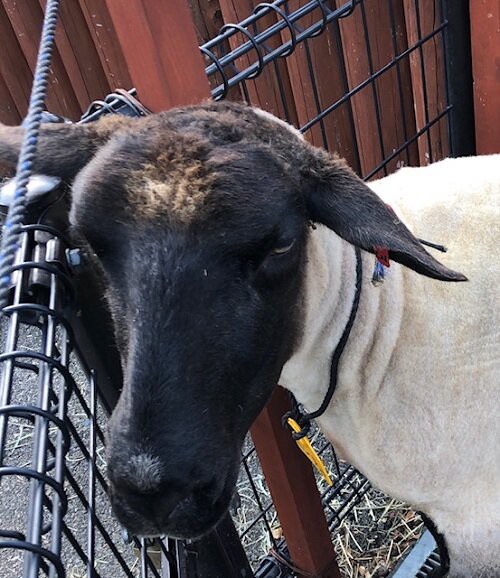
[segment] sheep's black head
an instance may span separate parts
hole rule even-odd
[[[322,222],[350,242],[371,251],[375,245],[387,247],[392,258],[424,274],[444,280],[462,280],[462,276],[445,268],[431,257],[397,218],[341,161],[305,143],[296,132],[274,119],[241,105],[212,103],[138,119],[110,118],[89,126],[47,126],[42,132],[38,170],[74,181],[71,221],[76,233],[88,242],[101,263],[124,371],[124,389],[108,429],[108,468],[111,498],[116,516],[133,534],[196,537],[212,527],[228,507],[237,474],[241,444],[252,422],[264,406],[301,334],[301,293],[309,221]],[[15,162],[22,130],[0,127],[0,160]]]

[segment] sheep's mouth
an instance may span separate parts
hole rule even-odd
[[[159,509],[157,504],[151,503],[147,509],[140,512],[134,511],[123,501],[112,497],[112,505],[113,513],[122,526],[126,535],[151,539],[167,536],[177,539],[197,539],[210,532],[219,522],[227,511],[231,502],[234,491],[236,475],[230,475],[226,480],[221,491],[218,496],[209,498],[203,491],[194,492],[180,500],[168,515],[162,520],[154,519],[153,513]],[[157,501],[162,499],[158,496]]]
[[[164,526],[154,529],[144,519],[144,524],[139,521],[132,523],[128,523],[125,527],[128,534],[139,538],[150,539],[161,538],[167,536],[176,539],[196,539],[201,537],[210,532],[219,522],[227,510],[231,501],[232,493],[228,495],[222,495],[213,505],[209,506],[205,509],[197,505],[191,497],[185,499],[177,505]]]
[[[228,509],[232,498],[233,488],[228,492],[224,491],[218,499],[211,505],[199,505],[190,497],[182,501],[176,508],[169,518],[168,524],[164,529],[163,535],[167,535],[172,538],[179,539],[197,539],[205,535],[215,528],[222,518]]]

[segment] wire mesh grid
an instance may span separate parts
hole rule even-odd
[[[243,99],[267,109],[299,128],[312,143],[343,155],[364,179],[386,175],[399,166],[421,164],[443,158],[449,151],[449,132],[448,119],[451,108],[446,93],[445,31],[448,21],[443,17],[441,1],[437,0],[422,8],[419,0],[402,3],[394,1],[352,0],[345,2],[329,0],[310,0],[306,2],[279,0],[272,3],[259,3],[249,17],[236,24],[225,24],[219,35],[202,45],[201,50],[207,61],[206,72],[211,83],[213,98]]]

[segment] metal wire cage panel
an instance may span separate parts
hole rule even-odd
[[[310,0],[306,2],[278,0],[272,3],[258,3],[251,15],[238,22],[225,24],[219,35],[200,46],[207,63],[206,72],[211,82],[213,98],[242,98],[273,113],[298,127],[311,142],[344,156],[353,168],[366,179],[383,176],[403,165],[425,164],[452,154],[465,153],[451,136],[469,120],[463,117],[450,123],[451,111],[461,106],[450,78],[448,50],[457,43],[450,34],[447,3],[439,0],[350,0]],[[464,81],[468,79],[466,62],[462,58]],[[227,10],[226,19],[238,15],[237,11]]]

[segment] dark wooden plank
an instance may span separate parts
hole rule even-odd
[[[123,88],[128,89],[132,87],[132,82],[124,56],[121,50],[113,23],[106,5],[102,0],[79,0],[79,4],[96,48],[101,64],[109,85],[112,89],[119,88]]]
[[[55,38],[57,50],[61,57],[67,75],[70,81],[72,89],[78,102],[78,114],[87,107],[90,97],[85,84],[79,64],[76,58],[62,19],[64,9],[60,8],[58,23],[56,30],[56,36]],[[38,0],[42,9],[45,10],[46,0]]]
[[[267,65],[255,80],[246,81],[246,86],[251,103],[295,125],[298,123],[287,66],[283,59],[279,59],[275,64]],[[219,0],[224,20],[226,24],[239,22],[252,14],[255,4],[252,0]],[[273,25],[279,16],[273,12],[259,19],[257,30],[248,30],[253,35]],[[246,55],[238,59],[235,63],[238,69],[243,69],[256,62],[258,58],[253,49]],[[247,41],[246,37],[239,32],[230,38],[230,44],[233,49]],[[276,34],[267,41],[268,48],[272,50],[281,44],[281,36]],[[261,54],[265,54],[264,47]]]
[[[282,427],[281,420],[284,413],[289,410],[290,406],[287,394],[283,388],[277,387],[271,400],[255,421],[251,433],[281,525],[291,557],[295,565],[304,571],[305,576],[314,576],[320,578],[341,578],[335,559],[334,549],[310,463],[298,449],[289,432]]]
[[[289,72],[300,126],[304,126],[326,108],[344,95],[346,86],[343,74],[343,56],[340,47],[340,36],[336,22],[332,23],[321,35],[297,46],[295,50],[286,60]],[[326,116],[322,121],[318,122],[305,132],[305,137],[313,144],[324,147],[343,156],[355,170],[359,171],[359,164],[357,158],[355,137],[350,103],[347,102]],[[309,15],[301,19],[299,25],[302,30],[321,20],[323,14],[317,8]],[[292,0],[289,4],[290,10],[295,10],[306,4],[306,0]],[[289,38],[288,32],[284,40]]]
[[[410,77],[407,64],[402,63],[398,70],[401,82],[402,98],[399,90],[397,66],[392,67],[352,97],[352,103],[362,174],[366,175],[370,173],[414,134],[415,126],[411,103]],[[401,32],[404,28],[402,12],[398,2],[393,2],[390,6],[387,0],[375,0],[371,2],[357,5],[352,14],[340,22],[345,63],[350,90],[354,89],[394,59],[395,55],[392,30],[391,6],[395,22],[398,53],[405,47],[401,39]],[[391,172],[403,164],[414,164],[416,160],[414,146],[409,157],[404,151],[387,164],[387,172]],[[385,175],[385,170],[380,170],[373,176],[378,177]],[[341,6],[341,0],[337,0],[337,5]]]
[[[422,49],[418,48],[409,55],[415,108],[416,127],[418,131],[424,128],[427,123],[435,119],[447,106],[444,60],[444,48],[441,33],[422,44]],[[404,0],[404,7],[408,40],[409,47],[413,46],[424,36],[431,33],[439,22],[439,0]],[[418,144],[420,164],[424,165],[446,157],[449,153],[448,132],[446,122],[438,122],[431,127],[428,132],[418,139]]]
[[[217,35],[224,24],[224,21],[219,0],[188,0],[188,4],[190,8],[193,17],[193,21],[197,35],[198,41],[200,45],[206,43]]]
[[[210,96],[209,86],[204,70],[203,60],[198,48],[191,14],[186,0],[169,0],[168,10],[163,0],[103,0],[108,10],[133,83],[142,102],[153,111],[158,111],[182,104],[196,103]]]
[[[21,122],[21,117],[13,100],[9,90],[2,76],[0,74],[0,122],[9,125],[17,125]]]
[[[192,14],[194,24],[198,42],[200,46],[204,44],[219,34],[224,22],[222,11],[219,0],[187,0]],[[240,102],[243,98],[240,85],[229,90],[224,99]],[[213,89],[217,87],[222,83],[222,79],[219,73],[208,76],[210,87]],[[224,41],[215,52],[217,55],[221,53],[226,54],[232,49],[228,41]],[[209,57],[204,55],[205,66],[211,65],[212,61]]]
[[[58,32],[55,40],[61,44],[61,49],[69,75],[73,84],[79,86],[80,94],[81,108],[85,109],[92,100],[103,98],[110,90],[97,50],[83,14],[78,2],[74,0],[70,2],[61,2]],[[39,0],[41,4],[45,6],[46,0]]]
[[[378,109],[382,131],[381,138],[384,158],[386,158],[399,148],[405,144],[410,137],[414,136],[416,128],[411,87],[411,76],[409,63],[406,58],[399,67],[395,65],[381,75],[375,82],[376,94],[378,101]],[[367,3],[365,12],[368,35],[368,42],[366,48],[370,50],[373,70],[376,74],[382,67],[392,62],[397,55],[407,48],[407,40],[403,36],[405,29],[405,20],[403,7],[401,2],[389,0],[380,0],[374,2]],[[409,164],[418,164],[418,151],[416,143],[410,147],[408,156],[404,151],[389,162],[386,168],[387,173],[393,172],[401,166]],[[394,20],[396,36],[398,46],[395,52],[394,46],[392,25]]]
[[[360,160],[360,172],[364,175],[368,173],[382,161],[383,156],[380,148],[376,115],[376,108],[371,87],[369,86],[351,97],[351,103],[353,112],[356,136]],[[350,90],[366,80],[371,75],[367,56],[365,35],[360,7],[356,6],[354,12],[349,16],[341,20],[340,26],[346,71]],[[342,0],[337,0],[337,6],[342,5]]]
[[[470,5],[472,56],[474,84],[474,99],[476,142],[476,153],[481,154],[500,153],[500,10],[500,3],[496,0],[474,0]]]
[[[2,0],[2,4],[9,19],[32,75],[35,70],[43,20],[43,12],[37,0],[27,0],[21,3],[14,0]],[[49,79],[46,101],[46,107],[53,112],[72,118],[78,118],[80,110],[71,84],[58,51],[54,50],[52,55],[51,72]]]
[[[25,57],[22,51],[5,10],[4,6],[0,2],[0,37],[2,40],[2,56],[0,59],[0,74],[3,78],[19,113],[23,118],[27,111],[32,81],[32,74]]]
[[[394,116],[399,120],[399,125],[401,129],[396,137],[402,139],[399,145],[403,144],[404,140],[413,138],[416,133],[416,124],[413,98],[411,72],[409,58],[403,58],[396,66],[391,74],[394,82],[390,87],[393,93],[392,98],[396,112]],[[394,58],[408,49],[408,40],[406,28],[406,23],[403,4],[398,0],[388,0],[389,10],[389,16],[391,23],[391,33],[395,38],[395,49],[393,53]],[[414,141],[396,159],[396,165],[402,165],[419,166],[418,144]],[[392,7],[392,19],[390,12]]]

